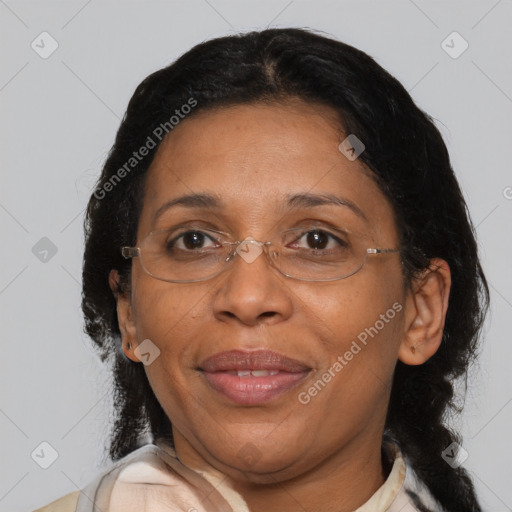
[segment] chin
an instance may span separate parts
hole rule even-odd
[[[247,442],[239,451],[226,458],[226,453],[222,453],[222,456],[218,460],[225,466],[221,471],[227,473],[233,478],[238,481],[259,484],[269,484],[286,480],[295,476],[298,469],[292,470],[297,453],[276,453],[276,450],[270,447],[260,451],[252,442]]]

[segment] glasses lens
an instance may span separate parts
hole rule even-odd
[[[218,239],[218,235],[204,231],[194,230],[177,232],[168,230],[150,233],[141,246],[141,262],[146,271],[151,275],[159,279],[176,282],[197,281],[206,279],[215,275],[222,271],[230,250],[230,246],[223,246]]]
[[[312,281],[327,281],[345,278],[357,272],[363,265],[367,254],[364,242],[354,237],[350,238],[330,235],[329,233],[318,230],[314,230],[301,236],[298,242],[285,241],[280,248],[272,253],[274,264],[278,269],[286,275],[296,279]]]

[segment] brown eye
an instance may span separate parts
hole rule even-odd
[[[306,234],[306,240],[309,246],[314,249],[324,249],[329,242],[329,237],[326,233],[316,230],[317,231],[312,231]]]
[[[166,243],[166,249],[169,253],[176,249],[179,250],[189,251],[193,251],[205,248],[205,244],[209,240],[213,242],[215,241],[212,238],[200,231],[188,231],[171,240]]]
[[[348,247],[347,242],[332,234],[320,229],[316,229],[303,233],[293,245],[298,245],[298,249],[309,249],[315,251],[333,250],[342,249]],[[300,246],[297,241],[304,240],[305,246]]]
[[[205,235],[200,232],[195,232],[191,231],[186,233],[182,235],[183,245],[188,249],[194,249],[201,248],[205,240]]]

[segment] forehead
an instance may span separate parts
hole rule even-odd
[[[374,181],[370,173],[359,160],[351,161],[337,148],[346,135],[337,113],[329,107],[297,100],[281,104],[258,104],[240,105],[200,112],[180,123],[162,143],[148,172],[140,226],[143,231],[150,231],[155,213],[172,200],[184,195],[207,194],[219,197],[223,216],[233,214],[235,222],[253,222],[257,219],[262,221],[273,214],[282,214],[286,204],[282,198],[299,194],[333,195],[353,203],[362,211],[373,228],[394,232],[394,223],[391,205]]]

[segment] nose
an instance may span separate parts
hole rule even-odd
[[[251,326],[264,323],[270,325],[287,319],[292,314],[292,295],[285,277],[272,267],[262,247],[255,243],[245,243],[241,242],[237,249],[228,268],[222,275],[213,302],[214,315],[220,320],[238,322]]]

